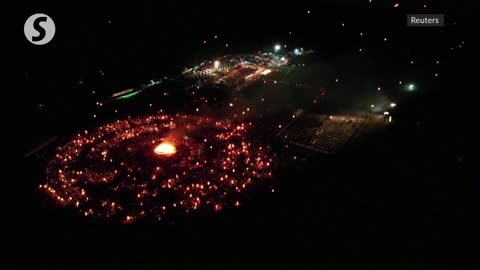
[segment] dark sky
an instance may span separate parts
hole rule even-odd
[[[112,69],[131,83],[135,83],[136,78],[146,78],[164,73],[175,72],[180,67],[203,60],[204,55],[247,50],[269,46],[275,41],[314,46],[326,46],[338,55],[350,46],[362,45],[355,35],[362,31],[367,35],[365,47],[375,43],[369,36],[388,36],[393,40],[389,45],[398,48],[408,47],[412,50],[423,49],[417,52],[418,56],[454,42],[455,34],[468,29],[465,12],[466,8],[456,1],[434,1],[425,8],[422,1],[402,1],[399,8],[393,9],[393,1],[374,1],[370,3],[366,1],[295,1],[289,2],[267,1],[249,1],[194,3],[187,1],[138,1],[128,4],[111,1],[92,4],[84,3],[73,5],[62,1],[38,2],[22,5],[6,16],[14,16],[8,33],[12,32],[12,38],[7,42],[15,59],[15,71],[28,72],[31,79],[38,79],[53,91],[81,78],[87,78],[100,69],[112,75]],[[46,46],[33,46],[26,41],[21,30],[27,17],[36,12],[44,12],[53,18],[57,27],[55,39]],[[405,13],[446,13],[448,21],[457,21],[457,26],[437,40],[427,40],[427,36],[438,34],[439,29],[406,29],[405,24]],[[338,28],[340,21],[345,21],[347,29]],[[383,49],[385,55],[397,53]],[[224,46],[227,42],[230,46],[227,51]],[[217,40],[213,40],[214,35],[220,36]],[[209,41],[204,46],[203,40]]]

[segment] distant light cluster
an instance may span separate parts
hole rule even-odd
[[[81,215],[127,223],[131,223],[143,218],[152,218],[160,220],[184,213],[206,210],[218,211],[226,207],[235,207],[240,206],[244,191],[258,183],[268,184],[271,177],[273,160],[268,147],[254,143],[249,137],[248,132],[253,126],[249,123],[241,123],[237,124],[226,121],[218,121],[210,118],[182,115],[156,115],[122,120],[101,126],[91,132],[85,131],[77,135],[65,145],[57,149],[58,151],[47,167],[45,183],[38,187],[43,190],[60,205],[77,208]]]

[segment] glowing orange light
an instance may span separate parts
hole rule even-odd
[[[272,72],[271,71],[270,69],[267,69],[262,72],[261,73],[262,75],[266,75]]]
[[[168,156],[172,155],[176,153],[176,149],[175,146],[169,143],[160,143],[154,150],[155,154],[160,155],[164,155]]]

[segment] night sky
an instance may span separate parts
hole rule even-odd
[[[479,175],[473,147],[479,142],[476,135],[475,90],[474,40],[478,34],[471,4],[458,1],[401,1],[362,0],[358,1],[194,1],[135,1],[129,4],[113,0],[100,3],[53,1],[18,2],[3,13],[7,20],[6,57],[5,114],[8,125],[5,129],[13,138],[9,143],[18,157],[50,136],[71,132],[78,123],[85,123],[95,109],[95,102],[120,90],[135,87],[152,79],[175,75],[185,68],[210,58],[232,53],[252,53],[271,49],[277,43],[286,44],[288,48],[312,48],[322,63],[321,81],[331,96],[345,107],[367,106],[381,95],[399,102],[398,123],[387,147],[372,147],[327,163],[341,171],[346,165],[363,171],[358,174],[344,172],[335,178],[336,170],[329,171],[322,183],[309,184],[305,191],[297,181],[321,181],[322,177],[310,177],[319,170],[312,165],[297,175],[285,171],[278,184],[287,191],[278,198],[219,217],[188,220],[176,225],[108,226],[42,212],[49,208],[33,194],[37,176],[29,173],[33,162],[20,159],[6,179],[10,210],[3,215],[12,225],[8,242],[14,261],[1,261],[14,270],[29,262],[41,268],[83,265],[112,268],[204,268],[261,267],[283,269],[435,269],[478,269],[474,259],[478,251],[475,229],[479,225],[478,210]],[[56,35],[48,45],[40,46],[30,45],[23,33],[23,24],[30,15],[39,12],[49,15],[56,23]],[[406,27],[406,14],[445,14],[445,27]],[[409,82],[416,85],[415,93],[406,93],[405,87]]]

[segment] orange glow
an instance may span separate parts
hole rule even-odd
[[[154,150],[154,152],[158,155],[164,155],[168,156],[172,155],[176,153],[176,149],[175,146],[169,143],[160,143]]]
[[[187,213],[205,211],[217,212],[232,207],[241,207],[243,196],[257,185],[272,177],[274,159],[270,157],[270,147],[249,139],[248,133],[254,124],[250,122],[242,122],[236,123],[199,116],[157,114],[120,120],[98,127],[92,131],[81,132],[71,142],[59,147],[48,166],[45,182],[39,183],[38,188],[59,205],[72,208],[82,216],[109,220],[128,224],[137,222],[148,216],[161,221],[173,213]],[[175,132],[178,126],[186,128],[195,139],[176,139],[165,134],[179,134]],[[135,158],[146,150],[146,157],[157,156],[137,162]],[[108,189],[108,196],[98,196],[98,190]],[[240,110],[249,111],[254,109],[241,106]],[[107,166],[97,167],[97,161]],[[162,190],[168,191],[168,196],[163,196]],[[160,206],[158,198],[165,197]],[[160,133],[163,139],[158,139]]]
[[[260,74],[265,75],[266,75],[272,72],[271,71],[270,69],[267,69],[265,70]]]

